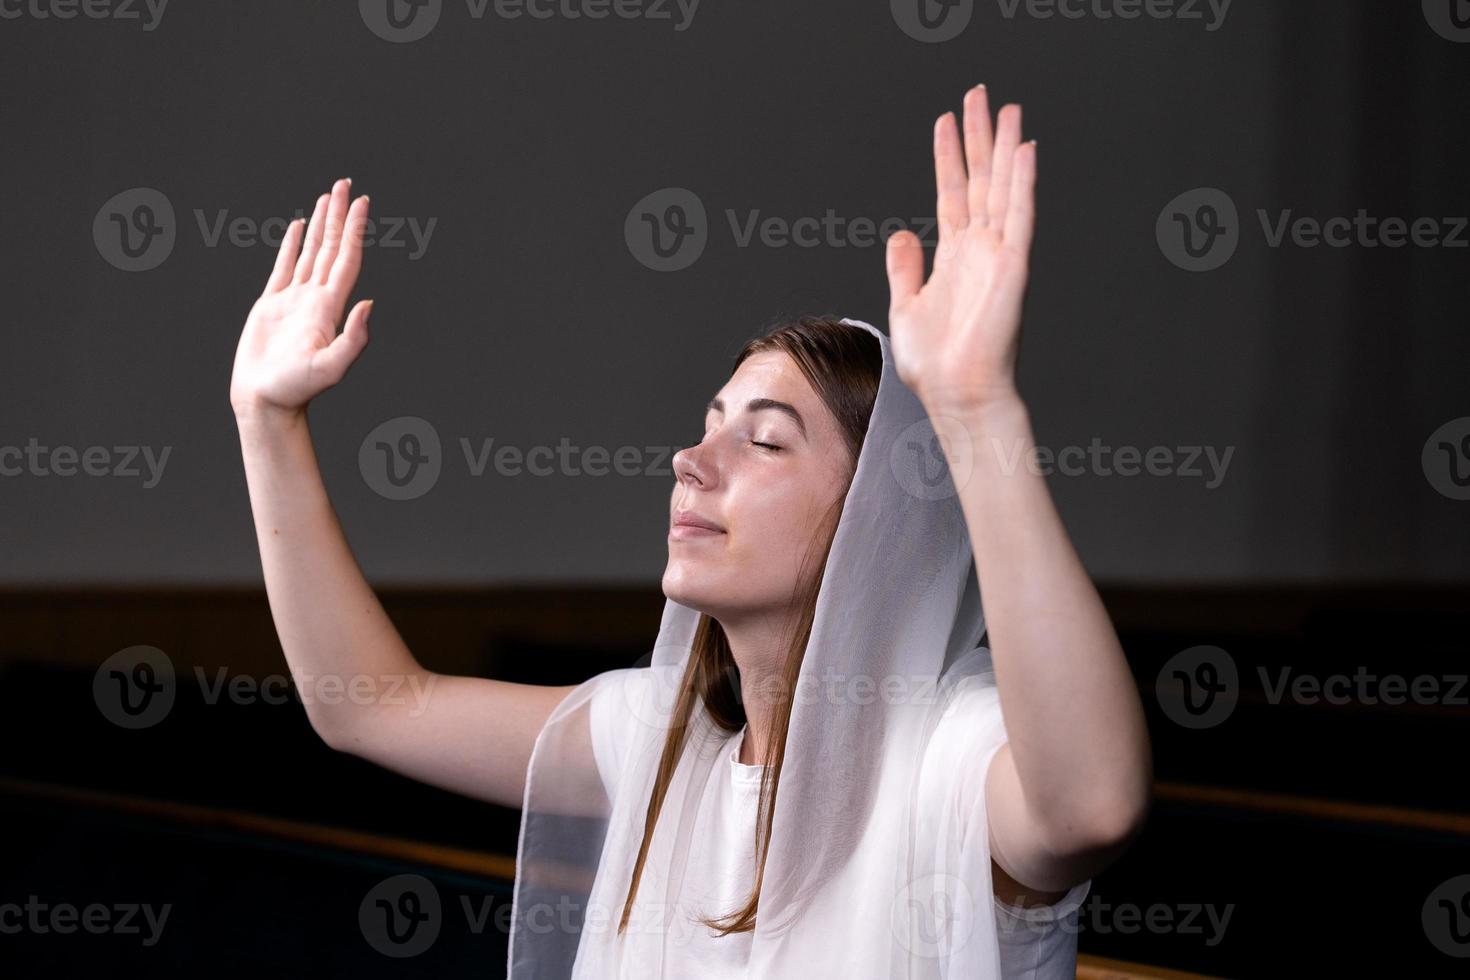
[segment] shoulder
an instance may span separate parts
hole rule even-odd
[[[980,649],[966,656],[968,670],[946,674],[936,693],[927,739],[922,751],[922,766],[917,791],[925,811],[931,814],[931,830],[961,845],[976,843],[986,847],[987,835],[974,836],[977,829],[985,829],[985,773],[995,753],[1007,739],[994,675],[988,669],[988,650]],[[971,660],[984,654],[984,661]]]
[[[937,696],[937,718],[933,725],[925,753],[926,766],[952,774],[984,768],[989,759],[1007,739],[999,695],[992,670],[986,669],[957,675],[948,675],[941,683]],[[976,783],[966,780],[958,788],[971,797],[983,787],[983,778]],[[988,651],[977,650],[972,656],[985,653],[984,664],[988,665]]]
[[[941,805],[951,809],[962,841],[981,845],[989,852],[988,804],[985,796],[988,770],[1009,741],[988,648],[972,650],[957,667],[963,672],[950,678],[941,695],[939,719],[934,726],[926,754],[928,792]],[[998,913],[1018,918],[1033,928],[1062,919],[1084,899],[1090,883],[1086,882],[1068,891],[1040,893],[1011,879],[994,861],[984,861],[991,868],[992,890]]]
[[[618,668],[598,675],[587,682],[591,687],[589,698],[589,725],[594,758],[610,800],[631,754],[663,739],[682,672],[675,666]]]

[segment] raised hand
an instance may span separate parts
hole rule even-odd
[[[924,255],[918,236],[905,230],[889,238],[886,259],[890,290],[889,333],[898,374],[932,412],[972,410],[994,399],[1015,397],[1015,367],[1034,222],[1035,141],[1021,143],[1021,106],[1003,105],[993,136],[986,90],[981,84],[965,96],[963,149],[953,112],[944,113],[935,123],[934,148],[939,235],[932,274],[924,281]]]
[[[367,195],[349,203],[350,179],[337,180],[330,193],[319,196],[302,244],[302,220],[294,220],[285,232],[272,274],[248,316],[237,348],[229,396],[236,413],[299,415],[314,396],[339,382],[368,342],[367,326],[372,300],[355,304],[340,335],[336,332],[361,267],[362,242],[369,206]]]

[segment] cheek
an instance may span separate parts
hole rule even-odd
[[[825,474],[820,477],[804,474],[799,478],[767,481],[742,487],[730,500],[730,553],[744,562],[761,565],[770,569],[789,568],[805,554],[812,542],[819,523],[826,518],[834,498],[834,485]]]
[[[805,508],[804,502],[809,491],[804,481],[789,477],[781,478],[775,475],[757,474],[761,479],[751,478],[732,488],[728,501],[730,526],[736,530],[742,543],[752,547],[777,543],[794,527],[800,524]]]

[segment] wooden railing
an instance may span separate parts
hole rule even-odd
[[[137,797],[82,788],[0,777],[0,796],[66,806],[95,809],[208,830],[222,830],[406,864],[508,881],[515,877],[514,857],[338,827],[268,816],[235,809]],[[1365,806],[1341,801],[1177,784],[1158,784],[1157,797],[1161,800],[1265,813],[1317,818],[1390,829],[1410,828],[1470,837],[1470,819],[1460,815],[1393,807]],[[1214,980],[1206,975],[1089,955],[1078,955],[1077,980]]]
[[[1077,980],[1216,980],[1201,974],[1171,970],[1118,960],[1079,954],[1076,974]]]

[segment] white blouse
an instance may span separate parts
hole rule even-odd
[[[727,764],[713,766],[696,818],[681,904],[686,910],[667,937],[664,972],[667,977],[707,980],[745,980],[752,932],[720,935],[696,920],[696,913],[715,919],[744,906],[755,881],[755,822],[763,766],[743,765],[738,759],[744,728],[729,736],[721,752]],[[1090,889],[1090,880],[1076,886],[1054,905],[1028,908],[1015,907],[992,895],[1003,980],[1074,980],[1076,968],[1078,910]],[[615,685],[606,685],[592,697],[590,724],[595,757],[610,799],[615,794],[617,760],[623,757],[618,733],[626,728],[616,722],[628,703]],[[932,735],[929,763],[939,772],[963,772],[964,741],[957,726],[945,722],[963,715],[963,707],[945,714]],[[629,976],[652,978],[652,964],[624,964]],[[983,792],[980,779],[969,779],[960,794]],[[629,682],[639,677],[637,671],[626,674]]]

